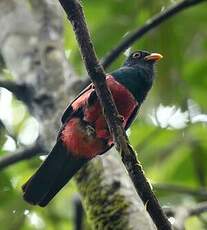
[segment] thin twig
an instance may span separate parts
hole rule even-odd
[[[185,218],[193,216],[197,216],[203,214],[201,213],[207,212],[207,201],[203,201],[205,202],[201,202],[192,207],[189,207],[191,208],[185,206],[169,207],[164,208],[164,210],[166,214],[166,215],[170,217],[170,216],[175,217],[178,210],[179,209],[185,210]]]
[[[172,193],[177,193],[182,194],[180,193],[187,194],[193,196],[202,197],[200,198],[207,199],[207,190],[205,188],[201,188],[195,189],[197,188],[191,188],[183,186],[171,184],[165,184],[157,183],[152,185],[155,191],[164,191]]]
[[[105,68],[112,64],[113,61],[124,51],[129,47],[136,41],[143,37],[146,33],[153,29],[171,17],[180,12],[190,7],[205,1],[207,0],[184,0],[180,2],[171,6],[164,11],[156,15],[152,18],[147,21],[141,28],[139,28],[132,33],[130,34],[113,49],[103,58],[101,63],[103,66]]]
[[[83,206],[80,195],[78,194],[74,194],[73,198],[72,202],[73,200],[73,205],[74,215],[73,219],[74,223],[74,230],[83,230],[84,215],[84,211]]]
[[[206,201],[204,202],[199,203],[194,207],[189,209],[189,216],[193,216],[202,214],[203,212],[207,212],[207,203]]]
[[[174,207],[168,207],[164,209],[165,212],[168,217],[174,217],[175,219],[175,223],[174,221],[173,227],[177,230],[184,230],[185,228],[185,222],[187,219],[188,218],[193,216],[197,216],[199,217],[202,213],[207,212],[207,202],[205,201],[206,202],[201,202],[197,204],[193,207],[180,206]]]
[[[2,170],[7,167],[18,162],[28,159],[32,158],[34,156],[38,155],[40,153],[46,152],[45,151],[41,145],[40,143],[36,142],[35,144],[22,150],[20,150],[15,153],[11,153],[10,155],[6,156],[0,158],[0,170]]]
[[[151,18],[141,27],[138,28],[138,29],[126,36],[124,40],[123,40],[104,57],[100,61],[102,65],[105,69],[111,65],[119,56],[119,55],[132,45],[135,42],[142,38],[145,34],[154,29],[162,23],[164,22],[171,17],[177,14],[190,7],[206,1],[207,0],[184,0],[180,2],[169,7],[165,10]],[[87,78],[86,80],[83,80],[83,85],[85,86],[89,84],[91,80]]]
[[[103,109],[105,117],[116,145],[117,150],[121,152],[122,160],[135,186],[136,190],[146,206],[147,209],[158,229],[167,230],[172,228],[167,218],[162,210],[145,177],[141,166],[137,160],[135,153],[131,147],[128,143],[127,137],[121,123],[120,117],[116,108],[113,102],[111,94],[106,85],[105,76],[104,70],[97,60],[93,46],[85,21],[84,15],[81,6],[77,0],[59,0],[66,12],[75,32],[78,43],[89,75],[96,88],[96,91]]]

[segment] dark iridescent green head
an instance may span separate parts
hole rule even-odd
[[[162,58],[162,55],[161,55],[157,53],[150,53],[146,51],[135,51],[130,54],[124,63],[124,65],[119,69],[113,72],[112,74],[115,78],[118,81],[126,87],[132,93],[139,103],[142,103],[152,85],[154,76],[154,63]]]
[[[161,55],[157,53],[150,53],[146,51],[135,51],[130,54],[126,60],[123,66],[139,68],[153,69],[153,67],[154,63],[162,58],[162,55]]]

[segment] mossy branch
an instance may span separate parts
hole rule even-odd
[[[163,212],[144,175],[142,168],[138,161],[137,161],[135,152],[129,144],[127,137],[121,123],[120,116],[114,103],[110,92],[106,85],[105,74],[103,68],[99,63],[96,56],[95,52],[87,27],[85,20],[83,11],[81,6],[78,0],[59,0],[61,4],[66,12],[75,32],[76,36],[86,68],[91,79],[95,86],[96,90],[98,96],[103,109],[104,115],[115,143],[117,149],[121,154],[123,162],[133,182],[137,192],[145,204],[147,209],[158,229],[163,229],[167,230],[172,228],[167,218]]]
[[[119,186],[115,186],[112,182],[112,184],[103,183],[103,175],[99,169],[103,169],[103,165],[101,161],[95,161],[91,164],[86,164],[83,171],[82,169],[75,177],[77,182],[78,188],[80,192],[84,198],[84,204],[87,209],[87,212],[89,220],[93,225],[93,229],[114,229],[118,230],[125,229],[130,229],[129,226],[128,219],[124,216],[127,216],[127,210],[130,205],[122,194],[120,194]],[[93,167],[94,172],[92,175],[90,172]],[[116,215],[116,219],[110,220]],[[86,194],[92,194],[91,197]],[[107,201],[109,202],[106,202],[106,197],[108,198]],[[109,226],[112,224],[113,222],[113,226]]]

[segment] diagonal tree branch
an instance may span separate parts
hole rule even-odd
[[[136,41],[143,37],[146,33],[150,31],[171,17],[180,12],[190,7],[206,1],[207,0],[184,0],[180,2],[171,6],[164,11],[156,15],[152,18],[147,21],[144,25],[136,30],[132,33],[130,34],[113,49],[102,59],[101,63],[103,66],[105,68],[112,64],[113,61],[124,51]]]
[[[8,90],[16,96],[17,98],[18,99],[22,101],[29,107],[31,106],[32,93],[32,89],[29,85],[21,83],[22,84],[19,84],[13,81],[9,80],[4,80],[0,79],[0,87],[4,88]]]
[[[20,150],[13,154],[7,155],[9,156],[1,157],[0,160],[0,170],[2,170],[7,167],[18,162],[32,158],[33,156],[37,156],[40,153],[44,153],[45,151],[40,143],[37,141],[36,143],[31,146],[26,148],[22,150]]]
[[[137,192],[145,204],[147,203],[146,207],[158,229],[163,229],[167,230],[172,228],[161,208],[155,196],[151,190],[150,186],[145,177],[141,166],[137,160],[135,153],[132,148],[128,143],[127,137],[121,123],[118,112],[113,102],[111,94],[106,85],[104,69],[102,67],[98,62],[95,53],[85,21],[83,12],[81,6],[77,0],[59,0],[61,4],[65,10],[72,25],[78,42],[80,47],[81,52],[89,75],[91,79],[95,86],[96,90],[98,96],[104,112],[106,120],[108,124],[114,140],[118,151],[121,152],[122,160],[133,182]]]
[[[188,8],[196,5],[203,2],[206,2],[206,0],[184,0],[182,1],[167,8],[167,9],[151,18],[141,27],[140,27],[136,30],[128,35],[124,40],[120,41],[118,45],[115,47],[104,57],[100,61],[103,67],[106,68],[110,66],[119,56],[119,55],[132,45],[135,42],[142,38],[145,34],[154,29],[162,23],[166,21],[166,20],[179,13]],[[89,84],[91,79],[87,79],[82,81],[83,88]]]

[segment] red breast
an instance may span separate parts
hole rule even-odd
[[[112,142],[112,139],[109,132],[107,124],[103,115],[101,107],[98,99],[93,105],[89,106],[87,102],[90,95],[94,90],[91,86],[89,89],[72,103],[73,112],[80,108],[82,108],[84,114],[83,121],[79,118],[75,117],[70,119],[63,130],[61,136],[63,142],[71,153],[78,157],[82,157],[91,158],[108,150]],[[107,84],[113,96],[115,103],[120,114],[124,117],[123,126],[124,128],[136,108],[139,105],[133,96],[126,88],[116,81],[114,79],[112,76],[107,76]]]

